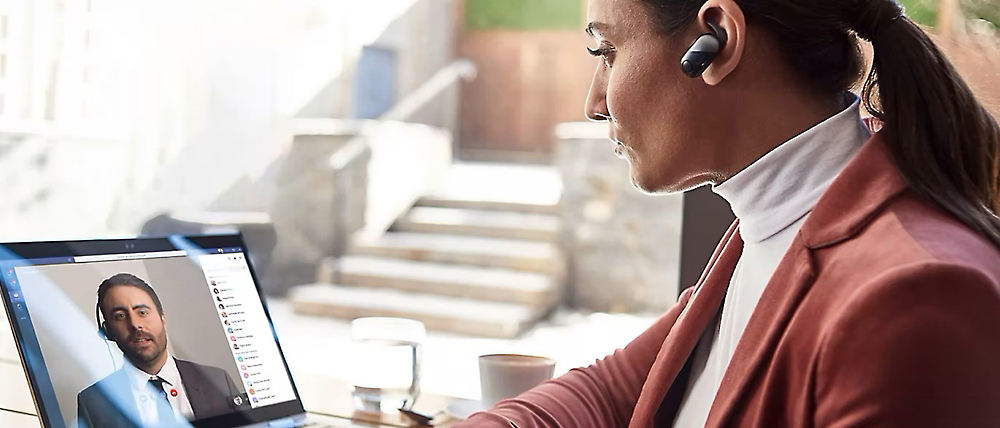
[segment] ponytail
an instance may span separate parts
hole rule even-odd
[[[1000,130],[995,120],[979,102],[951,64],[924,31],[902,14],[901,8],[892,0],[855,0],[867,6],[853,15],[859,17],[851,27],[860,37],[871,41],[874,51],[874,63],[865,83],[862,96],[866,107],[883,125],[880,132],[887,143],[891,158],[907,184],[924,198],[935,203],[990,240],[995,246],[1000,247],[1000,219],[997,215],[1000,204]]]

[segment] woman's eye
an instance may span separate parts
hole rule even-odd
[[[587,48],[589,54],[596,57],[600,57],[604,59],[606,66],[611,67],[613,61],[615,50],[613,47],[607,46],[602,46],[596,49]]]

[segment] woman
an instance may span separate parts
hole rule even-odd
[[[1000,236],[997,126],[932,42],[891,0],[590,0],[588,30],[599,47],[590,51],[600,59],[586,107],[590,119],[607,122],[616,152],[630,163],[632,182],[646,193],[677,192],[708,184],[729,202],[738,219],[724,238],[699,283],[683,292],[677,304],[628,346],[589,367],[576,370],[478,414],[458,426],[511,427],[807,427],[876,426],[881,427],[1000,426]],[[857,38],[871,41],[875,64],[863,87],[864,103],[877,120],[861,121],[858,98],[847,90],[864,75]]]

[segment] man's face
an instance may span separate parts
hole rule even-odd
[[[136,366],[143,367],[154,363],[164,354],[167,344],[165,315],[159,313],[150,295],[141,289],[133,286],[122,285],[109,288],[104,297],[103,306],[107,326],[124,355]]]

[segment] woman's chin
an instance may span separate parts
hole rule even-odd
[[[654,194],[668,194],[681,193],[689,189],[682,185],[682,183],[671,182],[660,177],[651,176],[642,174],[633,167],[630,172],[633,186],[642,193],[653,195]]]
[[[641,192],[648,194],[662,193],[658,189],[659,186],[656,185],[655,181],[650,179],[642,174],[632,165],[630,172],[631,180],[634,187]]]

